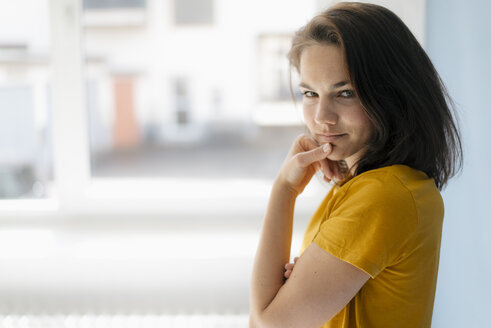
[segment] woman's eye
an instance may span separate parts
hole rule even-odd
[[[355,95],[353,90],[344,90],[340,92],[340,96],[344,98],[353,98]]]
[[[315,97],[316,95],[314,92],[310,91],[307,91],[303,92],[303,95],[307,97]]]

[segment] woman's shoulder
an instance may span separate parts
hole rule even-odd
[[[367,185],[379,185],[382,189],[386,190],[391,187],[397,188],[400,187],[405,187],[416,182],[428,183],[429,184],[434,183],[433,179],[430,179],[424,172],[412,168],[406,165],[398,164],[367,171],[360,174],[346,182],[343,186],[349,189],[363,187]]]
[[[392,165],[368,171],[367,171],[351,179],[341,186],[336,194],[340,198],[351,197],[376,200],[383,199],[385,204],[388,200],[396,204],[401,202],[414,201],[415,195],[420,194],[421,189],[431,193],[440,195],[433,180],[429,178],[424,172],[417,170],[405,165]]]

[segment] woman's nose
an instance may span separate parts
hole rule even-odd
[[[336,124],[338,120],[338,116],[331,108],[328,104],[320,102],[316,111],[316,114],[314,119],[317,124],[325,124],[334,125]]]

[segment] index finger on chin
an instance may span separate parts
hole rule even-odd
[[[298,137],[298,143],[303,150],[305,151],[309,151],[319,147],[319,144],[313,139],[309,136],[304,134]]]

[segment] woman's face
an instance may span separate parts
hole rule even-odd
[[[373,127],[365,112],[350,80],[345,62],[344,55],[339,47],[332,45],[311,45],[303,50],[300,59],[300,74],[301,82],[299,86],[303,96],[303,108],[304,118],[312,136],[319,144],[331,143],[334,149],[328,158],[334,161],[345,160],[349,168],[362,157],[372,134]]]

